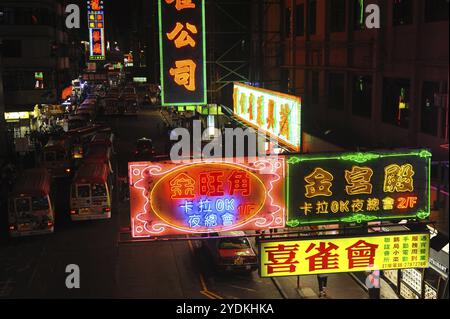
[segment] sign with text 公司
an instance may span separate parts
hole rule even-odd
[[[88,21],[89,37],[90,53],[89,60],[105,60],[105,47],[104,24],[104,11],[103,0],[88,0]]]
[[[360,237],[345,238],[327,237],[308,240],[264,241],[260,242],[260,277],[291,276],[340,273],[364,271],[374,269],[382,270],[387,269],[424,268],[429,267],[428,261],[429,249],[429,233],[410,233],[394,235],[379,235]]]
[[[430,216],[430,176],[431,154],[428,150],[400,150],[396,151],[357,153],[338,153],[334,154],[290,156],[287,161],[288,165],[287,176],[287,225],[292,227],[317,224],[359,223],[372,221],[412,219],[423,220]]]
[[[295,152],[300,152],[301,134],[301,99],[298,97],[250,86],[240,83],[235,83],[233,95],[234,105],[234,114],[247,124],[268,134],[273,138],[277,139],[279,143]]]
[[[177,106],[199,104],[206,104],[207,100],[206,87],[207,87],[206,70],[205,15],[205,5],[204,0],[159,0],[159,29],[160,51],[161,89],[161,93],[162,105]]]
[[[129,164],[131,225],[133,237],[144,237],[180,234],[195,234],[239,230],[255,230],[273,228],[285,227],[284,187],[284,180],[285,164],[283,159],[273,158],[267,158],[244,163],[236,163],[232,160],[220,160],[212,162],[192,162],[187,164],[139,162]]]

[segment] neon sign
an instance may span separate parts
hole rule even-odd
[[[204,162],[194,162],[186,164],[162,163],[129,163],[131,219],[133,237],[144,237],[182,234],[209,233],[236,230],[253,230],[285,227],[284,188],[285,164],[283,159],[267,158],[263,160],[256,160],[245,164],[235,163],[231,160]]]
[[[206,66],[205,5],[204,0],[159,0],[160,57],[161,73],[161,91],[162,105],[179,106],[207,103],[206,88]]]
[[[363,271],[374,269],[380,270],[387,269],[423,268],[429,267],[429,247],[430,233],[419,233],[417,234],[402,234],[385,236],[381,235],[349,238],[327,238],[308,240],[266,241],[260,242],[260,277],[274,277],[337,273]]]
[[[371,221],[413,219],[426,219],[430,214],[430,175],[431,153],[426,150],[408,150],[407,151],[308,155],[292,156],[287,159],[288,167],[287,192],[288,219],[287,225],[293,227],[303,225],[341,223],[358,223]]]
[[[106,53],[105,52],[104,20],[104,11],[103,0],[89,0],[87,4],[88,4],[88,23],[89,33],[90,55],[90,60],[105,60]]]
[[[300,151],[301,135],[301,99],[298,97],[258,88],[239,83],[235,83],[233,96],[234,104],[234,114],[240,119],[254,128],[259,129],[276,139],[292,151],[296,152]]]

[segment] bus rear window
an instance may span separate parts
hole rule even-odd
[[[32,207],[33,211],[40,210],[45,210],[49,209],[49,205],[48,198],[46,197],[33,197],[32,200]]]
[[[81,185],[77,186],[77,193],[79,198],[83,198],[90,197],[90,186],[88,185]]]
[[[92,196],[95,197],[101,196],[105,196],[107,195],[106,188],[105,184],[92,184]]]
[[[45,161],[47,162],[51,162],[55,161],[56,157],[54,152],[45,152]]]

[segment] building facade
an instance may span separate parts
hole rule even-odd
[[[265,87],[290,92],[302,97],[303,113],[303,127],[312,132],[335,132],[351,147],[383,148],[388,147],[429,147],[437,159],[448,160],[448,150],[440,146],[448,143],[448,31],[448,0],[371,0],[282,0],[277,1],[263,1],[259,19],[264,40],[256,52],[260,52],[263,71],[260,80]],[[367,28],[366,20],[370,14],[365,12],[370,4],[376,4],[380,9],[380,28]]]

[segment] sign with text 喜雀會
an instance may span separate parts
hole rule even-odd
[[[240,230],[255,230],[285,227],[284,189],[285,174],[285,164],[283,158],[265,158],[253,161],[249,161],[244,164],[235,162],[233,159],[212,161],[194,162],[179,164],[171,162],[161,162],[157,163],[145,162],[129,163],[130,191],[130,212],[133,238],[144,237],[183,234],[196,234]]]
[[[396,151],[357,153],[350,153],[290,156],[287,161],[287,225],[291,227],[320,224],[359,223],[372,221],[413,219],[420,220],[426,219],[430,214],[430,176],[431,154],[428,150],[400,150]]]
[[[301,134],[301,99],[298,97],[255,87],[240,83],[235,83],[233,95],[234,105],[233,111],[235,116],[252,127],[269,135],[291,151],[296,152],[300,152]]]
[[[357,272],[373,270],[419,268],[426,268],[430,265],[428,260],[430,233],[407,233],[409,234],[385,235],[378,235],[359,237],[343,238],[329,237],[310,239],[275,241],[261,241],[259,246],[260,252],[260,277],[274,277]]]
[[[206,89],[207,85],[206,78],[206,52],[205,29],[205,5],[204,0],[159,0],[159,29],[160,51],[161,86],[161,105],[176,106],[199,104],[206,104],[207,100]]]

